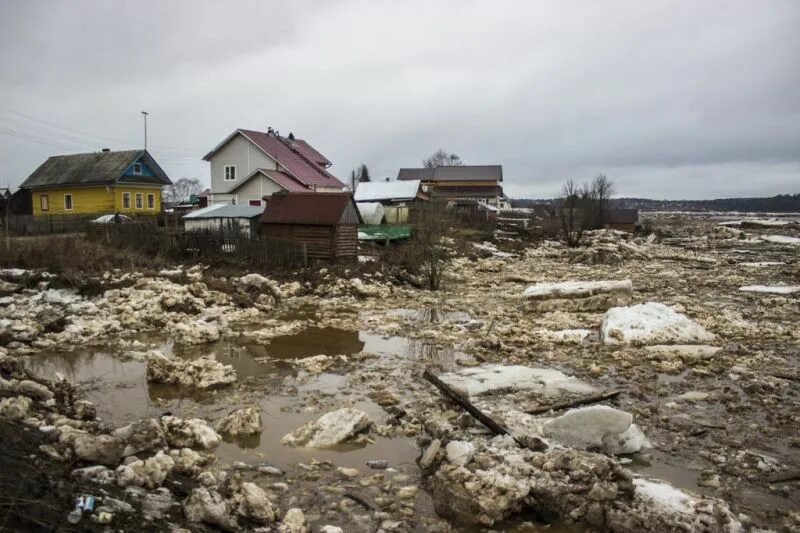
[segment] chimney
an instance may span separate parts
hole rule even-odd
[[[267,135],[274,137],[275,136],[275,132],[271,126],[269,126],[267,130]]]
[[[101,152],[106,153],[107,153],[111,151],[109,148],[102,148]]]

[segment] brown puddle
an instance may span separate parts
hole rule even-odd
[[[398,337],[385,337],[333,328],[309,328],[296,334],[276,337],[267,345],[236,338],[200,346],[178,346],[161,338],[150,338],[151,347],[169,355],[189,359],[206,356],[234,367],[240,380],[257,377],[266,390],[280,390],[285,380],[303,376],[295,390],[300,397],[336,396],[347,381],[347,376],[330,371],[310,377],[288,361],[320,354],[352,354],[364,351],[378,356],[378,365],[383,357],[408,359],[410,365],[416,365],[421,358],[429,359],[444,367],[453,366],[458,355],[451,350],[441,350],[420,342]],[[239,406],[230,389],[199,390],[146,382],[146,363],[111,351],[82,350],[77,352],[46,354],[30,357],[26,364],[33,375],[52,380],[57,372],[79,385],[88,399],[96,404],[99,418],[118,426],[146,417],[155,417],[168,412],[181,416],[199,416],[213,421]],[[264,430],[259,437],[225,441],[215,452],[221,461],[263,462],[283,468],[294,463],[328,459],[338,465],[368,470],[364,462],[373,459],[388,459],[392,466],[413,465],[418,451],[412,438],[376,438],[374,443],[335,450],[321,450],[285,447],[279,442],[282,437],[308,421],[314,420],[329,410],[324,408],[299,409],[306,403],[294,396],[269,393],[260,400]],[[389,416],[382,408],[365,397],[348,395],[345,402],[363,410],[378,424]]]

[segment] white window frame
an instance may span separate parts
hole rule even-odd
[[[224,168],[224,175],[223,177],[224,181],[236,181],[236,165],[225,165]],[[232,173],[233,177],[229,177],[229,169],[233,169]]]
[[[129,192],[123,192],[122,195],[122,208],[125,209],[131,209],[131,193]]]
[[[153,193],[148,193],[147,196],[147,208],[151,210],[154,210],[156,205],[155,198],[155,194]]]
[[[135,209],[139,210],[144,209],[144,204],[143,193],[139,192],[135,193]]]
[[[49,211],[49,195],[45,194],[40,194],[40,209],[42,212]]]
[[[70,211],[74,209],[73,197],[72,193],[65,193],[64,196],[64,210],[66,211]],[[67,206],[67,200],[69,197],[69,206]]]
[[[142,173],[142,163],[138,162],[137,162],[133,164],[133,174],[137,175],[141,175]]]

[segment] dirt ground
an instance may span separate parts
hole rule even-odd
[[[571,251],[554,242],[529,243],[501,233],[463,249],[447,273],[441,291],[423,291],[399,282],[368,258],[352,268],[285,275],[271,283],[203,274],[202,269],[174,268],[149,277],[119,270],[97,279],[99,289],[86,294],[54,289],[58,281],[27,273],[24,283],[6,272],[6,296],[0,295],[0,356],[19,360],[36,379],[53,380],[59,372],[96,406],[99,421],[78,425],[94,435],[149,417],[198,417],[213,426],[234,409],[256,405],[264,427],[255,435],[222,438],[208,467],[232,515],[242,482],[253,482],[265,491],[276,518],[260,525],[268,530],[359,531],[633,531],[669,525],[674,531],[724,531],[751,530],[800,531],[800,293],[790,289],[800,284],[799,218],[785,217],[764,224],[738,215],[651,215],[652,237],[603,232],[587,236],[585,247]],[[38,447],[53,440],[35,431],[36,424],[59,426],[49,407],[36,405],[30,418],[3,423],[0,457],[7,529],[70,529],[66,519],[77,495],[105,491],[135,505],[134,514],[115,513],[112,527],[135,531],[144,495],[115,484],[77,485],[70,471],[91,464],[64,452],[66,462],[43,457]],[[544,436],[541,429],[566,409],[532,415],[524,412],[585,397],[584,389],[622,392],[603,404],[629,414],[650,444],[634,454],[572,449]],[[544,437],[550,448],[542,453],[507,445],[442,395],[421,376],[425,369],[451,378],[488,365],[517,366],[560,372],[579,386],[550,392],[512,379],[509,385],[468,396],[475,405],[508,427],[512,434]],[[611,342],[602,332],[607,309],[651,302],[665,304],[709,334],[689,341],[667,335],[656,341]],[[207,356],[236,370],[234,384],[206,389],[151,381],[147,353],[154,350],[184,362]],[[330,449],[285,446],[283,436],[343,406],[363,411],[373,424],[367,432]],[[181,505],[199,484],[197,472],[190,476],[169,475],[163,483],[175,502],[167,513],[148,522],[148,529],[223,527],[218,523],[188,523]],[[523,294],[526,288],[544,282],[629,280],[632,289],[624,293],[535,298]],[[712,512],[643,509],[640,479],[664,482],[692,497],[693,506],[714,505]],[[564,456],[590,464],[582,475],[605,476],[594,485],[613,486],[615,496],[595,499],[576,475],[541,477]],[[447,442],[471,443],[475,456],[461,467],[443,452]],[[431,464],[420,468],[417,459],[437,440],[443,445]],[[305,522],[291,530],[288,509],[302,509]],[[557,494],[575,496],[574,513],[560,507]],[[41,513],[29,514],[17,502],[28,500],[43,508]],[[253,527],[252,516],[240,513],[238,527]],[[386,469],[367,466],[374,460],[388,461]],[[27,481],[11,491],[17,474]],[[620,514],[637,517],[638,522],[622,521]],[[665,503],[648,499],[651,509]]]

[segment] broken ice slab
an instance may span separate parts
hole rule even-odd
[[[518,365],[509,365],[490,364],[442,374],[438,377],[453,388],[466,391],[471,397],[503,389],[527,390],[545,395],[554,396],[564,393],[588,393],[597,392],[594,387],[576,378],[553,369],[535,368]]]

